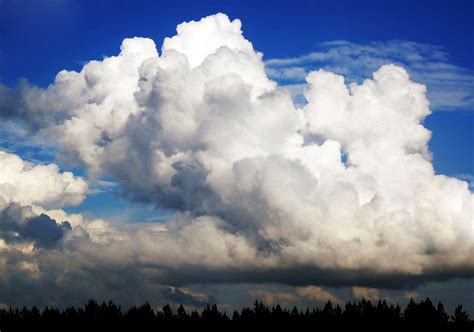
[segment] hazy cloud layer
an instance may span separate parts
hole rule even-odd
[[[182,286],[192,283],[246,282],[277,282],[286,284],[407,288],[432,279],[474,276],[472,215],[473,197],[466,182],[433,173],[428,144],[431,134],[421,123],[430,112],[425,86],[412,81],[403,67],[385,64],[361,84],[346,85],[343,77],[324,70],[310,72],[306,77],[304,108],[295,108],[289,91],[267,77],[262,57],[242,35],[240,22],[219,14],[178,26],[176,36],[165,39],[159,55],[152,40],[144,38],[124,39],[119,55],[86,64],[80,72],[61,71],[47,89],[23,86],[21,116],[35,127],[59,138],[63,160],[83,164],[93,180],[106,176],[118,182],[128,200],[180,211],[164,224],[135,224],[120,228],[104,220],[93,220],[51,209],[82,202],[88,186],[69,172],[60,173],[57,166],[30,165],[12,154],[0,153],[0,203],[4,212],[12,205],[19,206],[20,221],[34,224],[25,239],[4,238],[0,268],[3,298],[14,301],[14,286],[28,290],[28,284],[46,293],[55,288],[58,301],[88,295],[130,296],[130,300],[148,297],[189,299],[189,303],[200,303],[194,293],[158,285]],[[296,295],[315,301],[336,298],[317,286],[299,289]],[[55,247],[41,245],[45,229],[52,229],[47,242]],[[32,290],[31,301],[39,292]]]

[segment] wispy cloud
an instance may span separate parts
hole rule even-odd
[[[358,44],[347,41],[332,41],[318,44],[315,51],[301,56],[289,58],[271,59],[266,61],[266,71],[269,76],[284,83],[289,85],[298,105],[305,101],[301,97],[304,85],[298,84],[304,82],[305,73],[315,69],[322,68],[344,76],[348,82],[359,82],[383,65],[389,63],[400,65],[407,69],[413,80],[427,85],[429,99],[434,110],[465,110],[474,108],[474,72],[469,69],[454,65],[449,56],[441,46],[405,41],[392,40],[385,42],[374,41],[367,44]]]
[[[55,142],[52,138],[48,136],[53,131],[41,131],[37,132],[33,135],[20,123],[13,121],[2,121],[0,124],[0,150],[20,154],[26,159],[32,162],[41,163],[46,163],[55,162],[58,151],[57,141]]]
[[[91,195],[97,195],[102,193],[111,191],[115,190],[118,185],[119,184],[113,181],[101,180],[97,180],[99,181],[91,181],[93,182],[89,184],[89,189],[88,194]]]

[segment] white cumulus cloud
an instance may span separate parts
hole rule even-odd
[[[14,154],[0,151],[0,198],[5,204],[13,202],[23,205],[37,205],[45,207],[61,207],[71,205],[79,205],[83,200],[87,192],[87,184],[82,178],[76,177],[70,172],[60,172],[59,168],[56,164],[42,165],[35,165],[23,160],[18,156]]]

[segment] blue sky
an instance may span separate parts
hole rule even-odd
[[[0,0],[0,83],[13,88],[24,78],[32,85],[44,88],[53,83],[55,75],[63,69],[80,71],[87,62],[118,54],[123,38],[138,36],[152,38],[160,51],[163,38],[176,35],[176,25],[184,21],[196,20],[218,12],[226,13],[231,19],[240,18],[244,37],[251,41],[256,50],[263,52],[267,75],[291,91],[297,106],[301,101],[305,76],[310,71],[323,68],[345,76],[346,83],[361,83],[383,64],[394,63],[405,67],[413,80],[427,85],[433,112],[423,123],[433,134],[429,146],[433,156],[433,163],[436,173],[457,177],[470,183],[471,193],[474,185],[474,36],[474,1],[387,1],[212,1],[89,1],[55,0],[48,1]],[[108,177],[92,184],[90,193],[81,205],[64,208],[69,213],[81,213],[92,218],[104,218],[118,225],[164,222],[176,211],[171,208],[158,209],[150,205],[131,202],[120,196],[121,186]],[[77,175],[87,177],[87,168],[62,162],[59,146],[45,138],[28,136],[28,131],[5,122],[0,128],[0,150],[7,150],[36,163],[58,163],[63,170],[71,170]],[[472,288],[472,279],[459,283],[455,280],[448,284],[457,294],[451,304],[458,299],[466,300],[466,289]],[[420,293],[431,292],[440,299],[444,297],[443,286],[423,286]],[[238,289],[225,296],[238,297]]]
[[[80,69],[82,62],[100,58],[104,55],[115,54],[123,38],[133,36],[147,36],[159,43],[166,36],[172,36],[175,32],[176,23],[196,19],[217,12],[225,12],[231,17],[239,17],[243,22],[245,36],[254,43],[255,48],[264,52],[267,58],[293,57],[311,52],[318,43],[336,40],[346,40],[357,43],[366,43],[371,41],[406,40],[443,46],[452,58],[454,64],[473,69],[473,41],[472,1],[387,1],[271,1],[215,1],[80,1],[62,0],[40,1],[2,1],[0,17],[1,44],[0,75],[3,82],[13,84],[19,77],[26,77],[35,84],[48,85],[60,69]]]

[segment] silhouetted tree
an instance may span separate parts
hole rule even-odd
[[[195,322],[200,320],[200,316],[198,312],[195,310],[193,310],[190,316],[190,320]]]
[[[162,308],[162,318],[166,321],[171,321],[173,319],[173,315],[171,307],[167,304]]]
[[[452,317],[453,321],[457,323],[464,323],[469,322],[469,316],[465,310],[463,310],[463,306],[462,305],[458,305],[455,309],[454,317],[453,315]]]
[[[182,304],[178,307],[177,312],[177,316],[178,320],[182,321],[186,321],[188,318],[188,316],[185,310],[185,309]]]
[[[87,319],[94,319],[98,317],[99,313],[99,306],[95,300],[94,299],[90,299],[85,306],[84,313]]]
[[[449,320],[449,316],[445,311],[445,309],[442,303],[440,302],[438,302],[437,308],[437,312],[438,322],[440,326],[446,327],[448,324]]]
[[[240,311],[234,311],[231,319],[214,304],[209,304],[199,313],[195,310],[188,314],[183,305],[178,306],[174,314],[170,305],[166,304],[157,313],[148,302],[138,306],[133,306],[124,312],[121,307],[111,301],[99,304],[93,299],[89,300],[83,308],[68,307],[62,310],[52,307],[45,307],[42,312],[36,307],[29,308],[25,307],[19,308],[0,309],[0,331],[5,332],[19,330],[89,330],[93,327],[108,329],[125,327],[130,330],[156,330],[156,327],[163,326],[167,327],[179,324],[235,324],[246,327],[262,324],[262,327],[285,327],[293,329],[306,327],[321,330],[356,329],[382,331],[424,330],[449,331],[472,331],[474,326],[463,306],[459,304],[450,318],[441,302],[435,307],[430,299],[426,299],[417,303],[412,298],[403,311],[399,305],[388,304],[385,300],[378,300],[376,304],[364,299],[357,302],[348,302],[342,307],[329,301],[321,308],[307,308],[304,312],[295,307],[289,310],[277,304],[271,308],[256,300],[252,308],[245,307]]]

